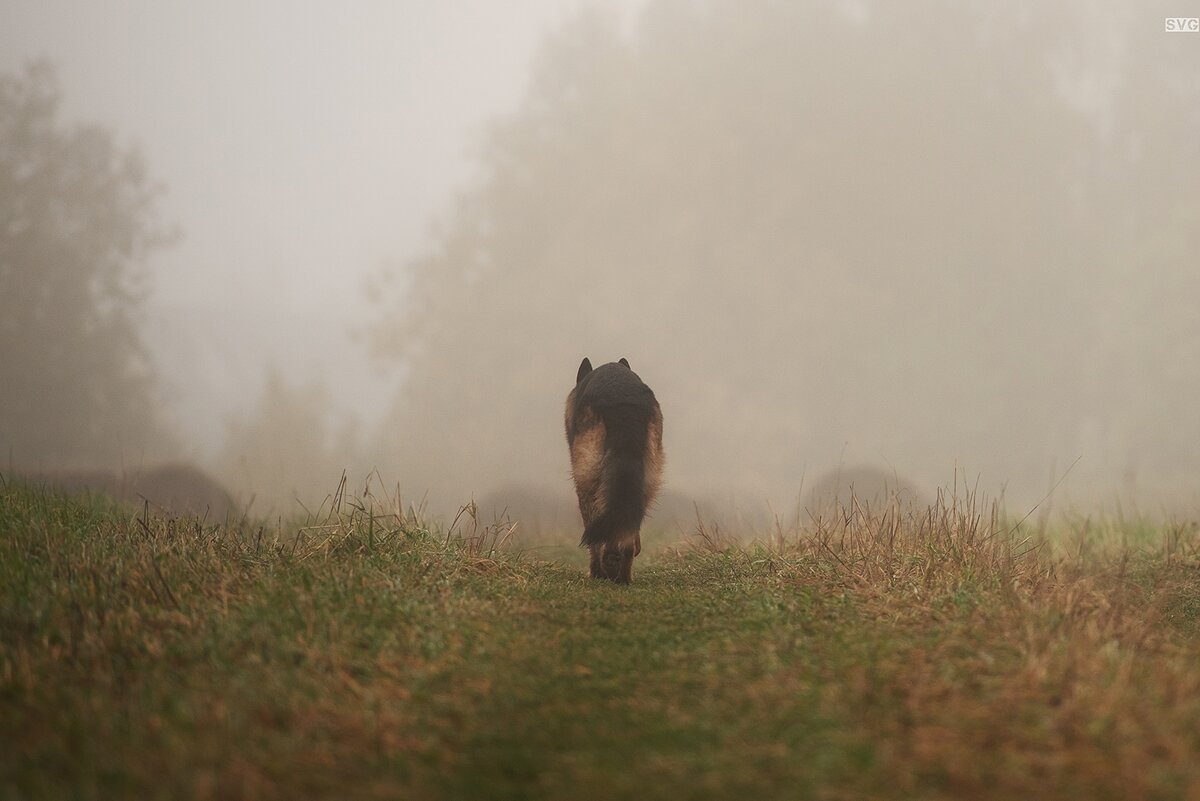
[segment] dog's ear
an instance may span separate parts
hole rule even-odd
[[[630,368],[630,364],[626,358],[623,357],[619,359],[619,363],[627,368]]]
[[[580,364],[577,376],[577,383],[592,371],[592,366],[589,359],[585,357]]]

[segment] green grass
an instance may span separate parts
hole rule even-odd
[[[643,554],[626,589],[587,579],[578,563],[546,562],[503,543],[504,529],[464,519],[448,534],[431,530],[369,498],[336,501],[313,525],[219,526],[152,516],[98,499],[71,500],[7,484],[0,491],[0,798],[715,798],[1179,798],[1200,794],[1200,540],[1194,526],[1133,528],[1081,521],[1048,542],[1032,540],[971,500],[945,500],[921,515],[851,508],[832,520],[736,546],[702,528],[689,544]]]

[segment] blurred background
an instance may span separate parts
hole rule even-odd
[[[662,517],[694,515],[692,503],[791,514],[849,477],[904,486],[916,500],[957,479],[1023,515],[1048,495],[1059,510],[1195,514],[1200,494],[1200,36],[1164,32],[1178,2],[800,2],[360,2],[345,10],[309,3],[0,1],[0,468],[8,474],[120,476],[187,464],[255,514],[288,514],[368,477],[441,515],[469,500],[576,527],[561,414],[579,362],[628,359],[661,400],[668,460]]]

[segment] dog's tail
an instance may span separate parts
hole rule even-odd
[[[638,532],[645,515],[647,502],[645,480],[645,467],[643,459],[609,453],[605,458],[602,470],[602,484],[605,503],[603,512],[592,520],[586,527],[581,538],[581,546],[588,547],[614,541],[621,533]]]

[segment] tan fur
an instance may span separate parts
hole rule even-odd
[[[582,430],[576,431],[571,451],[572,473],[582,515],[587,522],[604,513],[604,505],[607,494],[602,484],[605,434],[605,427],[603,421],[588,413]]]
[[[647,447],[644,461],[647,498],[647,506],[652,505],[661,486],[665,458],[662,446],[663,420],[660,408],[656,412],[648,427]]]
[[[586,537],[588,529],[618,508],[623,515],[628,507],[613,507],[612,503],[635,504],[632,521],[617,523],[615,518],[604,525],[610,526],[602,539],[590,539],[586,543],[591,555],[590,575],[595,578],[605,578],[619,584],[630,584],[633,558],[641,553],[640,525],[646,510],[653,502],[661,485],[664,459],[662,445],[662,414],[651,392],[636,398],[654,411],[644,432],[644,450],[640,479],[643,483],[634,496],[626,483],[614,487],[609,482],[627,482],[632,474],[627,467],[614,466],[607,460],[625,458],[617,454],[608,440],[610,425],[630,425],[619,417],[607,423],[590,405],[579,408],[576,388],[568,394],[564,412],[565,429],[570,450],[571,468]],[[586,360],[581,366],[577,386],[591,371],[590,363]],[[623,429],[618,434],[626,443],[634,432]],[[628,370],[629,364],[623,358],[620,363]]]

